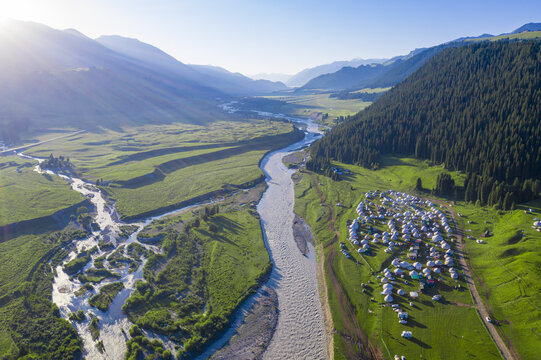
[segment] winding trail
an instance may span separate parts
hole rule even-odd
[[[443,201],[431,200],[445,207],[451,214],[455,229],[457,229],[457,237],[458,255],[459,261],[464,271],[464,277],[467,283],[474,302],[474,306],[480,316],[482,321],[500,352],[505,360],[511,360],[518,359],[518,356],[514,356],[498,332],[494,324],[490,323],[486,318],[490,318],[490,313],[482,300],[474,281],[473,281],[471,269],[464,256],[465,252],[464,241],[464,235],[462,227],[458,227],[457,216],[455,210]]]

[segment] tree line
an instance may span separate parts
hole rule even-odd
[[[446,169],[464,171],[468,178],[463,189],[452,190],[460,197],[488,205],[498,205],[507,210],[514,203],[531,200],[538,195],[541,175],[541,43],[537,41],[500,41],[477,43],[469,46],[445,49],[435,56],[410,77],[385,94],[367,109],[349,118],[312,146],[311,151],[312,159],[306,166],[324,173],[330,159],[374,169],[381,166],[382,154],[413,154],[416,158],[429,160],[435,164],[444,164]]]

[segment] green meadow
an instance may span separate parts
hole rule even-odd
[[[178,205],[195,198],[208,196],[217,191],[223,191],[224,187],[232,188],[250,185],[263,177],[258,163],[268,151],[283,147],[300,139],[301,134],[295,131],[292,125],[285,122],[253,119],[233,121],[219,121],[203,125],[181,124],[143,126],[115,131],[107,129],[91,131],[39,145],[28,150],[29,154],[39,157],[45,157],[52,153],[69,157],[78,175],[90,181],[103,181],[102,188],[116,204],[117,209],[123,218],[145,216],[155,211]]]
[[[344,117],[355,114],[370,105],[372,102],[366,102],[359,99],[354,99],[342,100],[330,97],[331,93],[322,93],[320,94],[306,94],[298,95],[294,94],[271,96],[266,96],[259,99],[275,100],[270,102],[260,101],[256,98],[250,99],[248,104],[247,109],[254,109],[276,113],[280,113],[292,116],[297,116],[305,118],[312,118],[316,119],[323,125],[331,126],[335,125],[335,119],[339,117]],[[387,90],[385,89],[366,89],[362,92],[377,92]],[[325,113],[329,115],[324,117]]]
[[[328,256],[334,246],[336,252],[331,265],[362,330],[387,359],[396,354],[405,355],[409,358],[442,359],[468,358],[499,359],[500,355],[473,306],[471,296],[462,280],[458,282],[464,290],[459,291],[447,286],[438,289],[447,301],[444,305],[433,301],[422,293],[412,308],[408,300],[398,299],[399,304],[413,317],[412,330],[415,340],[406,340],[399,336],[405,326],[398,324],[395,312],[387,307],[381,307],[380,283],[368,284],[376,280],[371,272],[381,270],[382,264],[391,257],[376,246],[373,257],[358,254],[347,239],[346,221],[356,217],[355,207],[367,191],[392,189],[415,194],[416,178],[421,177],[424,189],[433,188],[438,174],[445,170],[440,166],[432,166],[427,162],[409,158],[386,157],[381,168],[374,171],[355,166],[335,163],[337,166],[351,170],[352,174],[339,181],[304,171],[294,175],[296,179],[296,195],[295,212],[307,220],[316,238],[323,246],[323,255]],[[482,245],[466,238],[469,260],[479,289],[499,324],[498,330],[522,359],[535,359],[541,332],[541,316],[539,310],[541,299],[537,277],[541,258],[537,244],[541,235],[531,227],[534,217],[539,217],[539,202],[520,206],[517,210],[504,212],[459,202],[454,208],[465,216],[460,221],[467,234],[477,239],[487,229],[494,235],[486,239],[487,244]],[[328,272],[326,276],[328,298],[336,331],[333,335],[335,358],[344,360],[356,346],[339,334],[348,332],[348,324],[345,320],[340,301],[332,286]],[[323,205],[316,184],[327,204],[333,208],[336,217],[335,226],[340,234],[340,240],[348,246],[354,260],[349,260],[339,252],[338,243],[331,244],[334,234],[331,225],[331,210]],[[456,172],[451,174],[458,185],[463,184],[464,176]],[[371,295],[362,292],[362,282],[375,289]],[[414,289],[400,281],[397,285],[408,293]],[[536,214],[523,213],[526,208],[532,208]],[[435,198],[426,190],[422,195]],[[445,280],[450,286],[455,280]],[[372,296],[376,302],[369,301]]]
[[[65,181],[55,176],[43,175],[33,171],[36,161],[23,160],[15,156],[2,156],[0,160],[0,226],[17,222],[51,215],[61,210],[74,205],[85,200],[81,195],[71,189],[70,185]]]
[[[458,203],[455,209],[463,215],[460,219],[466,235],[475,239],[466,238],[466,246],[475,276],[474,280],[484,301],[489,307],[493,317],[499,322],[497,329],[505,340],[510,343],[521,359],[534,359],[538,357],[538,349],[541,342],[541,286],[538,278],[541,274],[541,256],[539,242],[541,238],[541,233],[532,228],[534,218],[541,218],[541,202],[539,200],[517,206],[516,210],[507,212]],[[492,236],[486,238],[482,235],[488,230]],[[486,244],[477,244],[476,239],[482,239]],[[533,212],[524,212],[531,208]]]

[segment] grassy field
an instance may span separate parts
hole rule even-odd
[[[461,219],[466,235],[478,239],[483,239],[487,244],[479,244],[474,240],[466,238],[466,246],[478,289],[486,304],[488,304],[494,318],[500,322],[498,329],[503,338],[511,343],[522,359],[538,359],[538,350],[541,343],[541,286],[538,278],[541,274],[541,254],[539,244],[541,233],[532,228],[534,217],[541,218],[541,201],[537,200],[517,207],[516,211],[502,212],[488,208],[482,208],[458,203],[455,209],[463,215]],[[493,235],[487,238],[482,237],[486,229]],[[523,211],[532,208],[532,213]]]
[[[183,353],[198,352],[208,340],[227,325],[228,318],[241,301],[257,289],[259,279],[270,270],[270,260],[264,244],[257,213],[240,198],[247,196],[244,192],[217,205],[195,209],[190,211],[151,223],[144,231],[148,236],[164,235],[162,243],[163,255],[154,255],[150,257],[144,269],[145,282],[139,282],[136,286],[136,290],[126,302],[124,308],[128,315],[138,326],[160,332],[183,344]]]
[[[4,156],[0,158],[0,226],[17,222],[51,215],[58,211],[69,207],[85,200],[81,195],[71,189],[67,182],[55,176],[43,175],[33,171],[36,162],[32,161],[23,160],[15,156]]]
[[[52,289],[51,284],[53,277],[52,268],[48,264],[49,260],[53,266],[60,263],[61,258],[67,255],[65,249],[73,239],[82,238],[88,235],[84,232],[66,229],[62,231],[15,237],[0,244],[0,319],[0,359],[15,359],[27,355],[31,358],[69,358],[78,357],[82,350],[82,343],[72,325],[60,317],[57,307],[50,301]]]
[[[323,125],[332,126],[336,124],[334,120],[341,116],[353,115],[367,107],[372,102],[365,102],[359,99],[354,99],[342,100],[330,97],[331,93],[313,94],[307,94],[299,95],[292,93],[291,95],[269,96],[258,98],[245,99],[241,101],[241,108],[248,110],[257,110],[278,113],[306,118],[313,118]],[[383,89],[372,89],[372,91],[380,91]]]
[[[343,289],[348,302],[354,310],[357,322],[373,344],[379,348],[384,358],[391,358],[396,354],[403,354],[410,358],[443,359],[465,358],[499,359],[500,355],[473,307],[471,296],[467,290],[458,291],[446,286],[438,289],[448,302],[444,304],[434,302],[426,295],[420,295],[420,300],[411,308],[407,302],[400,300],[414,321],[411,329],[416,339],[409,341],[400,337],[400,326],[396,320],[396,314],[388,308],[379,306],[381,295],[377,291],[369,296],[362,292],[362,283],[368,284],[370,280],[375,281],[372,271],[379,271],[382,263],[390,257],[380,249],[376,249],[374,256],[362,256],[350,249],[356,261],[349,260],[338,252],[331,264],[337,279]],[[305,173],[297,175],[295,211],[307,220],[319,242],[323,243],[324,255],[328,256],[333,246],[338,249],[338,242],[331,245],[334,234],[331,226],[331,209],[322,205],[316,186],[335,213],[335,227],[340,233],[340,240],[351,246],[347,238],[346,221],[355,218],[354,207],[366,191],[392,189],[414,193],[417,176],[421,178],[424,188],[433,188],[438,173],[444,171],[442,167],[431,167],[427,162],[406,158],[387,157],[381,170],[373,171],[349,165],[336,164],[352,171],[352,175],[341,181],[334,181],[326,177]],[[533,351],[540,342],[532,332],[539,331],[539,312],[532,312],[536,308],[512,308],[510,302],[505,308],[498,307],[499,312],[507,309],[505,316],[495,311],[495,317],[510,318],[513,309],[517,323],[515,332],[506,329],[506,324],[501,329],[516,346],[522,348],[521,354],[525,360],[532,358],[528,351]],[[331,280],[327,272],[328,296],[335,328],[334,343],[335,358],[344,359],[355,345],[339,334],[348,332],[347,325],[340,310],[340,300],[330,284]],[[484,279],[490,278],[489,272],[508,272],[484,254],[472,252],[471,261],[474,272]],[[528,277],[532,284],[521,301],[538,303],[538,287],[534,286],[536,270],[533,260],[538,259],[538,255],[530,254],[528,260],[524,261],[521,276]],[[500,215],[494,212],[502,223],[509,223],[508,217],[524,213],[518,210]],[[480,213],[473,205],[462,205],[461,210],[466,214],[466,208],[475,213]],[[497,297],[497,287],[490,298],[497,304],[501,304],[502,299]],[[462,184],[464,176],[453,172],[456,183]],[[503,286],[500,290],[509,295],[517,291]],[[531,318],[522,325],[517,325],[526,316]],[[400,283],[407,293],[410,289],[407,285]],[[496,283],[501,283],[502,278],[496,276]],[[376,303],[370,301],[371,296],[375,297]]]
[[[105,182],[104,189],[116,203],[117,209],[123,218],[145,216],[154,211],[181,204],[188,200],[221,190],[226,186],[235,186],[251,184],[262,176],[258,163],[267,151],[282,147],[299,139],[301,134],[294,131],[292,125],[286,122],[263,120],[216,122],[205,125],[175,124],[124,129],[120,131],[104,130],[100,132],[88,132],[37,146],[27,151],[34,156],[44,157],[51,153],[65,155],[73,163],[79,176],[94,181],[99,179]]]

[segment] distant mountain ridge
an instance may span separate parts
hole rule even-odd
[[[160,69],[180,75],[189,79],[230,95],[262,95],[287,89],[283,83],[263,80],[254,80],[238,73],[232,73],[222,68],[204,65],[187,65],[177,60],[173,57],[159,49],[153,46],[137,40],[116,35],[110,36],[102,36],[96,39],[96,41],[113,50],[143,63],[150,64]]]
[[[307,83],[307,82],[316,77],[322,75],[336,72],[337,71],[344,67],[357,67],[363,65],[373,64],[377,64],[384,63],[390,59],[365,59],[357,58],[352,60],[340,61],[336,61],[329,64],[325,64],[310,68],[305,69],[294,75],[289,78],[285,83],[288,87],[301,87]]]
[[[527,31],[529,32],[536,31],[541,31],[541,23],[528,23],[518,28],[512,32],[511,33],[511,34],[515,34]]]
[[[459,38],[443,44],[429,48],[425,48],[417,49],[404,56],[397,56],[378,66],[367,67],[367,65],[363,65],[356,67],[344,67],[334,72],[317,76],[296,90],[297,92],[316,91],[314,90],[325,91],[352,90],[361,89],[367,87],[386,87],[393,86],[405,79],[438,52],[448,47],[455,47],[469,44],[466,40],[483,39],[489,39],[496,36],[488,34],[483,35]],[[541,23],[531,23],[521,26],[509,34],[521,33],[526,31],[531,32],[541,30]]]
[[[261,95],[286,88],[284,84],[267,81],[256,81],[239,74],[233,74],[225,70],[216,71],[184,64],[154,46],[132,39],[116,36],[103,36],[94,40],[73,29],[57,30],[38,23],[9,20],[0,33],[0,140],[15,141],[22,132],[28,129],[40,129],[54,127],[87,128],[97,126],[119,127],[138,123],[160,123],[178,121],[200,123],[228,117],[218,108],[216,99],[234,96]]]

